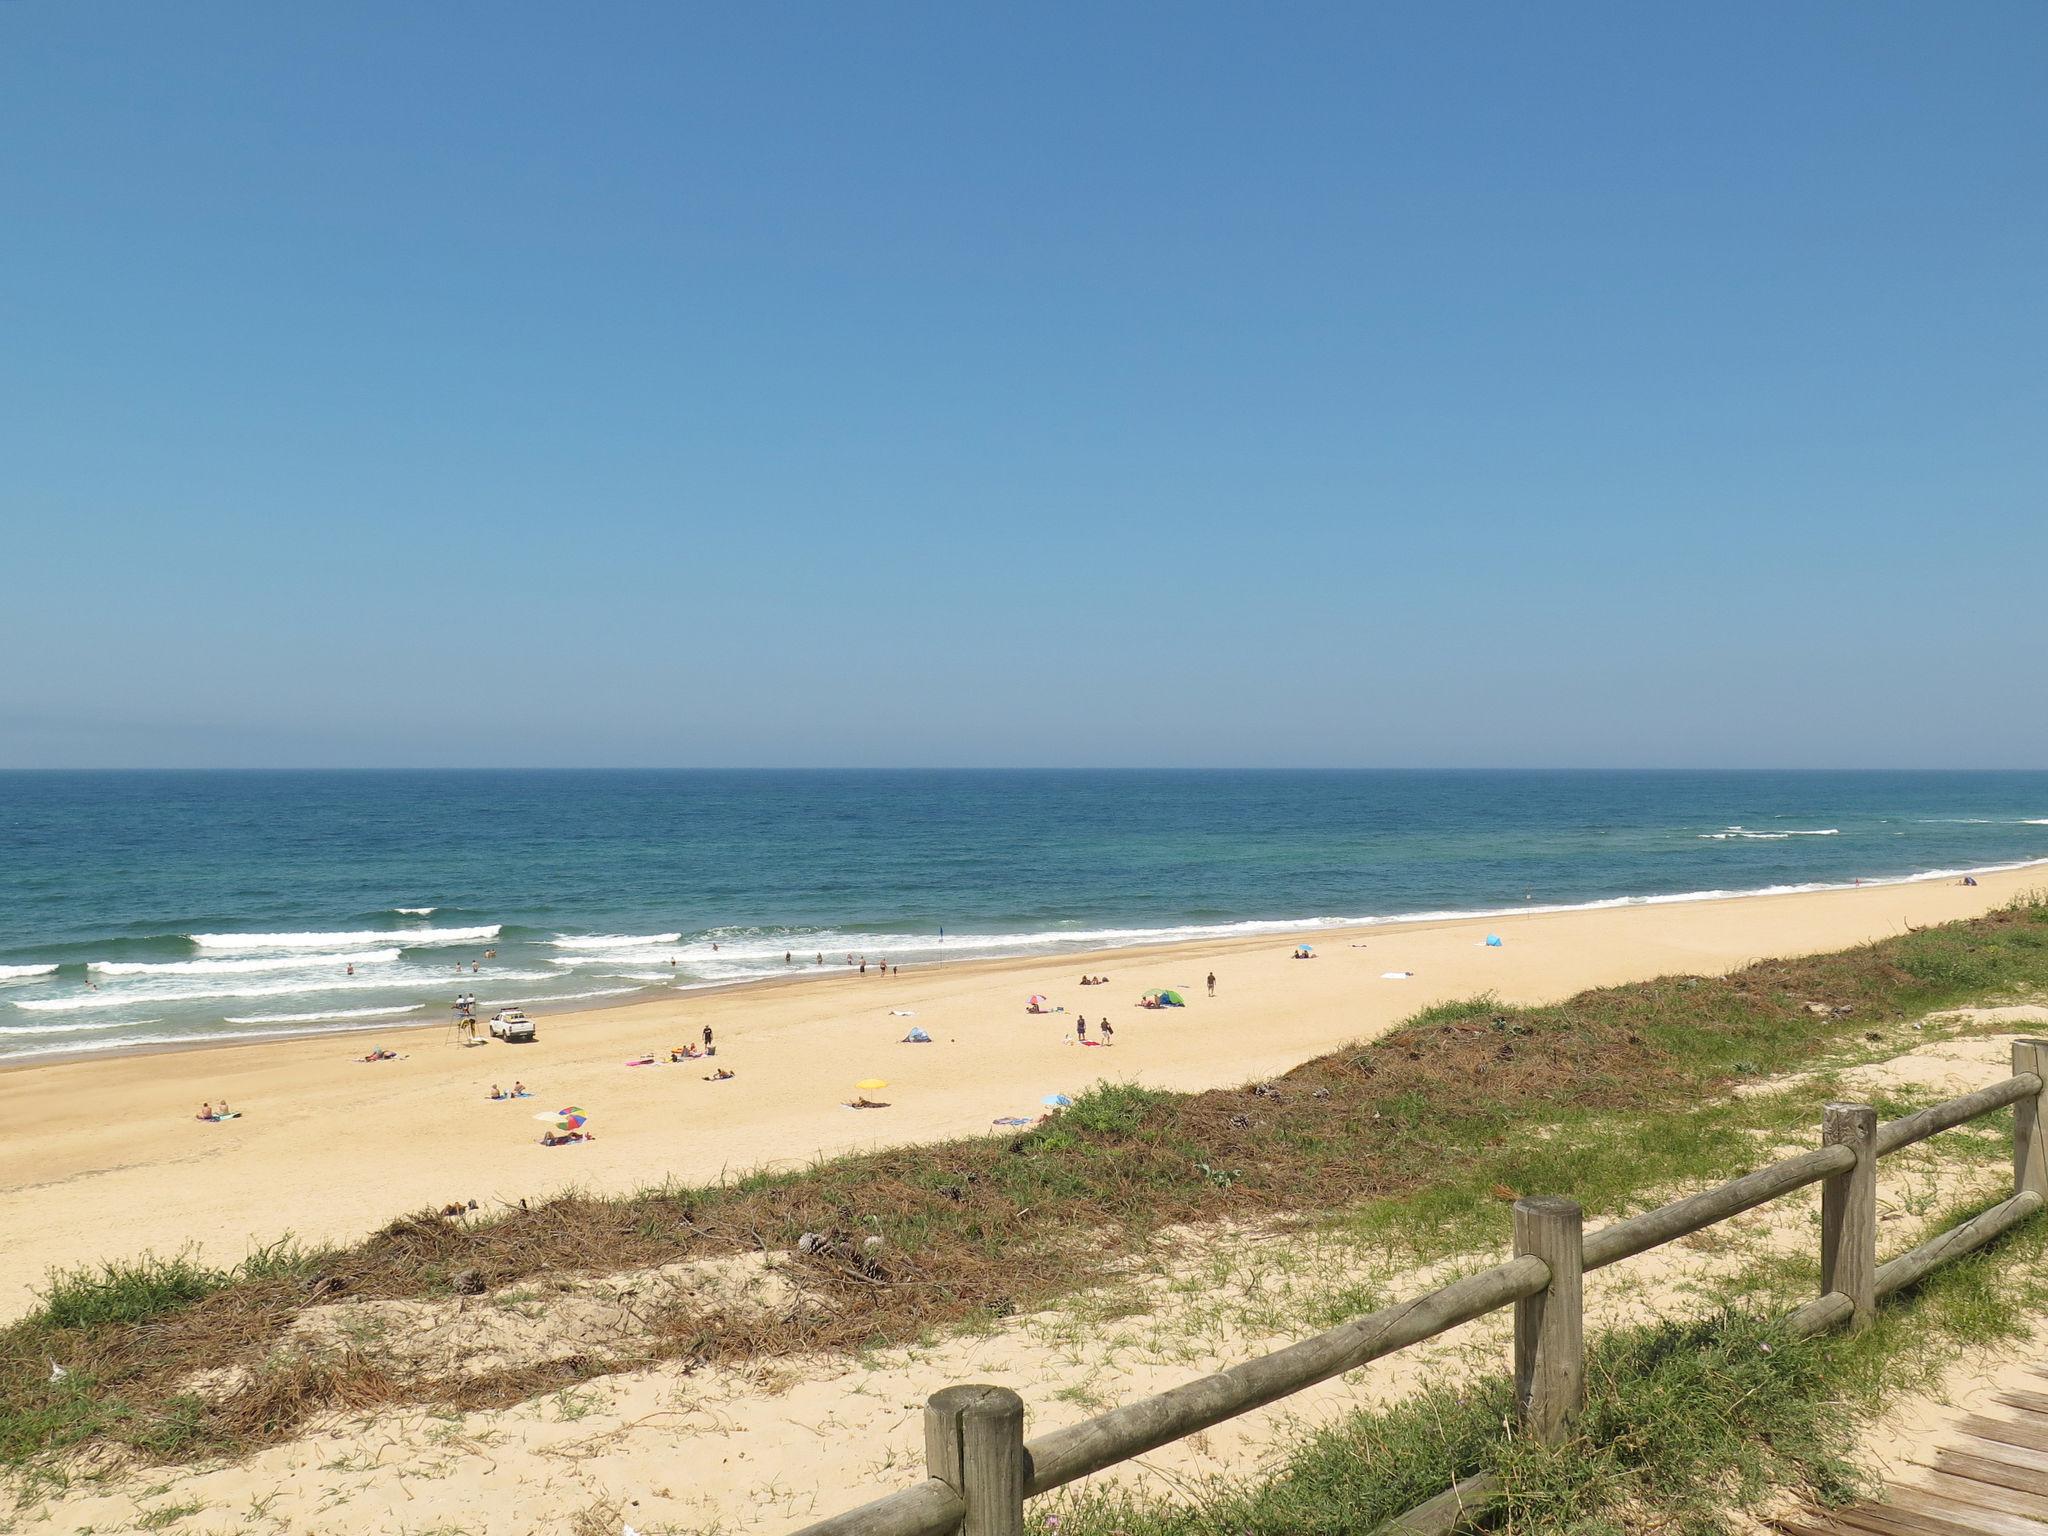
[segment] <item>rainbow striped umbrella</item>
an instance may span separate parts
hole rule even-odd
[[[578,1107],[569,1107],[555,1111],[537,1113],[534,1118],[549,1125],[557,1132],[569,1132],[582,1129],[588,1118],[587,1113]]]

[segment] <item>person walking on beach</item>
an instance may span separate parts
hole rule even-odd
[[[1213,998],[1215,996],[1217,979],[1213,971],[1207,974],[1207,987],[1208,995]]]
[[[703,1043],[707,1053],[713,1051],[713,1031],[711,1026],[707,1024],[703,1027],[702,1034]]]

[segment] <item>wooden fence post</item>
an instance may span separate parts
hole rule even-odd
[[[2039,1093],[2015,1102],[2014,1194],[2031,1190],[2048,1199],[2048,1040],[2022,1038],[2011,1045],[2013,1074],[2032,1073],[2043,1079],[2044,1087]]]
[[[1016,1392],[987,1384],[947,1387],[929,1398],[924,1415],[928,1474],[959,1491],[967,1508],[960,1536],[1023,1536],[1026,1463],[1023,1432],[1024,1406]]]
[[[1544,1261],[1551,1274],[1545,1291],[1514,1303],[1514,1348],[1516,1401],[1524,1427],[1543,1445],[1564,1441],[1582,1406],[1585,1380],[1583,1329],[1583,1227],[1581,1206],[1573,1200],[1551,1197],[1523,1197],[1513,1207],[1515,1255],[1532,1255]]]
[[[1851,1300],[1850,1331],[1861,1330],[1873,1319],[1876,1302],[1876,1110],[1866,1105],[1831,1103],[1824,1106],[1822,1144],[1849,1146],[1857,1160],[1847,1171],[1824,1179],[1822,1189],[1821,1295],[1840,1291]]]

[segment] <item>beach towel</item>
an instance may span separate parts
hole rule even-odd
[[[1391,971],[1382,974],[1382,979],[1409,979],[1415,974],[1411,971]]]
[[[997,1117],[991,1122],[996,1125],[1007,1126],[1025,1126],[1032,1123],[1028,1117],[1015,1116]]]

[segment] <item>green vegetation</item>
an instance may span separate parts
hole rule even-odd
[[[1504,1496],[1491,1524],[1519,1536],[1655,1531],[1710,1536],[1736,1528],[1733,1516],[1787,1490],[1835,1503],[1864,1491],[1851,1455],[1860,1424],[1890,1397],[1924,1387],[1959,1349],[2022,1336],[2048,1303],[2048,1218],[2037,1217],[1989,1248],[1939,1269],[1913,1293],[1887,1302],[1869,1331],[1792,1340],[1773,1319],[1783,1300],[1769,1276],[1744,1276],[1742,1294],[1707,1320],[1629,1328],[1592,1341],[1586,1409],[1569,1442],[1550,1449],[1514,1437],[1511,1388],[1503,1375],[1472,1388],[1431,1387],[1383,1411],[1357,1413],[1304,1439],[1277,1475],[1255,1483],[1211,1488],[1191,1501],[1167,1503],[1109,1491],[1046,1501],[1032,1512],[1036,1529],[1064,1536],[1319,1536],[1367,1532],[1478,1471],[1498,1474]],[[1973,1205],[1940,1218],[1943,1228],[1977,1213]]]
[[[1598,1218],[1635,1205],[1660,1187],[1713,1180],[1755,1165],[1791,1130],[1807,1140],[1828,1084],[1734,1100],[1741,1083],[1895,1052],[1927,1010],[2048,986],[2048,896],[1976,919],[1827,955],[1760,963],[1722,978],[1676,977],[1586,992],[1553,1006],[1518,1009],[1487,999],[1429,1009],[1382,1038],[1316,1058],[1273,1082],[1188,1095],[1106,1086],[1029,1131],[836,1159],[793,1174],[753,1175],[711,1188],[666,1187],[612,1200],[572,1195],[479,1218],[404,1217],[352,1247],[308,1253],[280,1247],[226,1273],[170,1259],[56,1278],[43,1308],[0,1333],[0,1466],[89,1443],[116,1444],[161,1461],[237,1451],[289,1435],[314,1411],[411,1403],[461,1410],[501,1406],[570,1388],[596,1374],[674,1359],[711,1363],[813,1351],[876,1349],[1046,1306],[1098,1284],[1168,1230],[1211,1223],[1312,1228],[1420,1259],[1499,1243],[1514,1193],[1571,1192]],[[466,1269],[499,1295],[562,1278],[761,1252],[772,1251],[797,1297],[771,1320],[709,1292],[653,1319],[641,1355],[566,1360],[448,1376],[394,1368],[357,1346],[313,1350],[289,1337],[298,1315],[323,1301],[443,1298]],[[793,1253],[805,1232],[825,1240]]]

